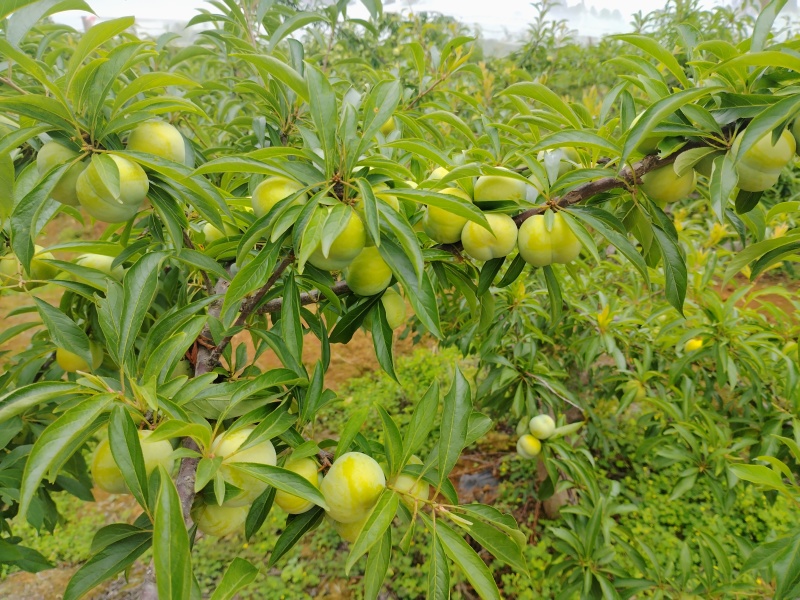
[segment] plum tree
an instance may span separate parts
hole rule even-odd
[[[464,217],[459,216],[444,209],[434,206],[427,206],[423,219],[423,227],[428,236],[435,241],[441,243],[454,243],[460,241],[461,237],[461,233],[468,220]],[[442,190],[438,193],[454,196],[471,203],[472,201],[469,195],[461,189],[449,187]]]
[[[249,509],[248,505],[239,506],[226,503],[222,505],[208,504],[202,503],[192,510],[192,519],[196,523],[198,530],[207,535],[214,537],[221,537],[237,533],[243,533],[246,520]]]
[[[759,192],[770,188],[777,183],[780,173],[792,159],[797,148],[795,139],[790,131],[784,130],[774,145],[772,141],[772,132],[768,132],[760,138],[737,159],[736,168],[738,176],[738,187],[743,190],[751,192]],[[731,148],[731,152],[735,156],[739,155],[739,150],[742,139],[746,132],[746,130],[737,135]]]
[[[696,175],[693,169],[680,176],[675,172],[673,163],[645,174],[642,178],[641,190],[651,199],[663,207],[667,204],[685,199],[694,191],[696,184]]]
[[[57,166],[67,162],[72,162],[79,156],[78,152],[68,148],[57,141],[49,141],[43,145],[37,154],[36,162],[39,175],[42,176]],[[78,201],[76,190],[77,179],[86,167],[86,163],[81,160],[71,165],[61,177],[51,193],[51,197],[61,203],[72,206],[78,206]]]
[[[556,212],[552,217],[552,227],[548,229],[546,215],[535,215],[525,220],[518,232],[518,246],[520,255],[527,263],[539,267],[550,265],[554,263],[566,264],[576,259],[580,253],[582,245],[579,239],[572,231],[563,216]]]
[[[490,213],[485,215],[492,230],[491,232],[475,222],[467,222],[462,230],[461,239],[465,252],[471,257],[477,260],[486,261],[496,258],[507,256],[516,248],[518,232],[516,224],[510,216],[500,213]]]
[[[226,505],[233,507],[239,507],[251,504],[267,488],[267,483],[254,476],[237,469],[236,463],[254,463],[274,466],[277,462],[274,446],[268,439],[240,450],[255,428],[247,427],[234,431],[225,433],[215,439],[212,444],[210,449],[213,456],[223,458],[219,471],[225,481],[241,490],[235,497],[227,500]]]
[[[125,494],[129,492],[122,473],[115,460],[107,437],[96,446],[93,454],[91,464],[91,474],[95,486],[109,493],[118,494]],[[145,470],[148,475],[159,466],[171,473],[174,469],[175,461],[172,456],[173,448],[169,441],[165,440],[154,441],[148,440],[153,432],[148,430],[139,430],[138,435],[144,461]]]
[[[179,130],[169,123],[154,120],[140,124],[129,134],[126,146],[127,150],[152,154],[179,163],[184,163],[186,159],[185,141]]]
[[[296,460],[291,460],[287,462],[284,468],[301,476],[317,488],[320,486],[321,475],[319,473],[319,465],[313,460],[309,458],[304,458]],[[306,512],[311,509],[314,505],[313,503],[297,496],[281,490],[277,490],[275,496],[274,501],[281,509],[290,514],[300,514]]]
[[[530,434],[523,434],[518,440],[516,446],[517,453],[524,458],[528,459],[532,459],[538,456],[541,452],[542,446],[540,440]]]
[[[366,232],[363,222],[353,208],[346,207],[348,215],[345,227],[333,241],[330,246],[327,255],[323,252],[322,241],[310,256],[308,262],[319,269],[333,271],[344,269],[359,255],[366,245]],[[330,210],[321,206],[318,210]]]
[[[551,416],[546,414],[541,414],[531,418],[528,426],[531,434],[532,435],[539,440],[546,440],[552,436],[556,427],[555,422]]]
[[[43,280],[52,279],[58,274],[58,268],[43,261],[55,259],[51,252],[46,252],[40,245],[34,245],[35,253],[31,263],[30,273],[26,273],[21,263],[15,255],[9,254],[0,257],[0,284],[4,287],[16,291],[29,291],[45,284]]]
[[[392,271],[382,258],[378,249],[374,245],[363,249],[344,270],[344,275],[347,285],[355,294],[363,296],[371,296],[379,293],[388,287],[392,278]]]
[[[260,183],[253,191],[251,198],[251,204],[254,212],[257,217],[261,217],[268,213],[278,202],[301,191],[304,187],[301,184],[286,177],[278,176],[271,176]],[[307,194],[303,193],[298,196],[291,204],[300,205],[307,201]]]
[[[91,367],[82,357],[77,354],[63,348],[56,349],[56,363],[66,372],[74,372],[79,371],[86,372],[98,369],[103,362],[104,354],[103,346],[95,340],[90,341],[90,348],[92,359]]]
[[[117,155],[109,154],[118,171],[119,179],[119,196],[115,197],[114,193],[108,188],[98,168],[98,163],[93,160],[77,179],[76,190],[79,203],[90,215],[99,221],[112,223],[128,221],[136,215],[149,190],[149,181],[143,169],[136,163]]]
[[[358,452],[348,452],[337,458],[323,479],[320,489],[329,508],[328,515],[333,519],[341,523],[352,523],[363,518],[377,501],[378,497],[385,488],[386,482],[385,476],[379,464],[368,455]]]

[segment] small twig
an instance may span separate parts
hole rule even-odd
[[[444,73],[441,77],[431,84],[428,88],[421,92],[414,98],[411,101],[406,107],[406,110],[413,108],[422,98],[431,92],[442,83],[446,80],[450,73]]]
[[[283,303],[283,298],[276,298],[265,303],[256,310],[257,314],[270,314],[281,310]],[[300,294],[300,304],[303,306],[320,302],[325,296],[318,290],[313,290],[309,292]],[[337,296],[345,295],[351,291],[344,280],[335,283],[330,289]]]
[[[201,270],[201,273],[207,293],[211,296],[214,292],[214,286],[210,279],[208,275],[205,271]],[[196,249],[187,232],[183,230],[183,237],[184,243],[186,247],[192,250]]]
[[[11,80],[5,77],[0,77],[0,83],[9,87],[22,94],[31,94],[28,91],[20,87]]]
[[[34,378],[34,382],[39,381],[43,377],[46,372],[56,359],[56,353],[52,352],[42,365]]]

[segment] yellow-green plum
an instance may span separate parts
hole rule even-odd
[[[396,129],[396,124],[394,116],[390,116],[389,119],[382,124],[379,130],[382,135],[387,136],[391,133]]]
[[[528,459],[532,459],[539,455],[541,451],[541,442],[531,434],[525,434],[518,439],[516,446],[517,453],[524,458]]]
[[[443,167],[436,167],[431,173],[428,179],[433,180],[439,180],[443,178],[449,174],[449,170]]]
[[[578,257],[582,248],[581,242],[569,227],[562,215],[556,213],[553,217],[552,229],[547,231],[545,215],[535,215],[525,220],[519,230],[518,237],[519,253],[526,262],[538,267],[546,266],[555,263],[566,264]]]
[[[284,468],[299,475],[308,481],[318,489],[320,485],[320,479],[317,462],[309,458],[303,458],[296,460],[291,460],[287,462]],[[282,509],[289,514],[300,514],[306,512],[315,505],[309,501],[292,494],[279,490],[275,494],[274,502]]]
[[[121,282],[126,270],[120,264],[112,268],[115,257],[97,254],[88,253],[79,256],[76,260],[76,264],[85,267],[97,270]]]
[[[370,511],[385,488],[386,481],[385,476],[379,464],[372,458],[363,453],[355,452],[349,452],[338,458],[323,479],[320,489],[329,508],[328,516],[341,523],[352,523],[361,519]]]
[[[192,519],[196,524],[199,531],[208,536],[221,537],[237,533],[243,533],[247,515],[250,509],[249,505],[239,506],[232,506],[226,503],[221,505],[204,504],[192,510]]]
[[[113,458],[108,438],[106,438],[96,447],[91,464],[91,473],[95,486],[109,493],[121,494],[129,492],[119,468]],[[169,441],[165,440],[157,441],[148,441],[153,431],[139,431],[138,435],[143,454],[145,470],[148,475],[159,466],[163,466],[170,473],[174,470],[175,462],[172,457],[173,449]]]
[[[364,248],[358,256],[345,268],[344,273],[345,280],[349,288],[356,294],[362,296],[371,296],[379,293],[388,287],[392,278],[392,271],[382,258],[378,249],[373,246]]]
[[[359,255],[366,245],[366,232],[363,222],[353,208],[347,207],[349,214],[346,226],[334,240],[330,247],[327,257],[323,254],[321,242],[309,258],[308,262],[319,269],[333,271],[344,269]],[[328,210],[325,208],[320,206],[320,210]]]
[[[788,165],[795,153],[797,147],[794,136],[788,130],[784,130],[776,144],[772,145],[772,132],[768,132],[747,150],[738,160],[736,167],[738,175],[738,186],[742,191],[757,192],[767,190],[775,185],[783,168]],[[735,138],[731,150],[735,156],[738,152],[742,138],[745,132],[744,131]]]
[[[356,521],[349,523],[342,523],[329,518],[328,520],[330,521],[334,529],[345,542],[354,543],[360,534],[368,518],[369,514],[367,512],[367,515]]]
[[[796,148],[796,152],[800,155],[800,119],[796,119],[792,125],[791,130],[792,135],[795,141]]]
[[[555,422],[551,416],[543,413],[532,418],[529,423],[530,434],[539,440],[545,440],[551,437],[555,430]]]
[[[234,463],[254,463],[275,466],[277,461],[275,450],[271,442],[267,440],[240,451],[239,449],[252,432],[254,428],[244,428],[230,433],[226,433],[214,440],[211,447],[211,451],[215,457],[222,457],[222,462],[219,471],[225,481],[242,490],[239,494],[225,503],[231,506],[242,506],[251,504],[267,487],[267,483],[236,468]]]
[[[512,201],[518,203],[526,199],[527,189],[527,184],[523,181],[509,177],[490,175],[485,175],[478,178],[474,186],[474,198],[475,204],[481,207],[486,208],[499,201]]]
[[[406,306],[405,301],[401,295],[393,288],[388,288],[384,293],[381,299],[386,315],[388,324],[392,329],[396,329],[406,322]]]
[[[79,203],[91,216],[102,222],[116,223],[128,221],[136,215],[149,189],[149,181],[144,171],[138,164],[117,155],[109,155],[116,165],[119,173],[120,198],[115,198],[103,182],[95,163],[91,162],[78,178],[76,187]]]
[[[149,121],[139,125],[130,133],[127,143],[127,150],[152,154],[179,163],[185,163],[186,151],[184,139],[180,132],[171,124],[161,121]]]
[[[461,239],[465,252],[471,257],[480,261],[486,261],[496,258],[504,257],[510,254],[516,246],[518,230],[512,218],[506,214],[496,213],[491,213],[484,215],[492,229],[492,233],[480,225],[471,221],[466,223],[461,235]]]
[[[713,152],[704,156],[694,167],[695,171],[702,176],[709,178],[712,173],[713,165],[714,161],[717,157],[722,156],[725,152]]]
[[[435,206],[428,206],[422,221],[425,233],[433,240],[440,243],[454,243],[460,241],[461,237],[461,233],[468,220],[465,218]],[[465,192],[457,188],[446,188],[438,192],[439,193],[454,196],[460,198],[465,201],[471,203],[472,201],[469,195]]]
[[[390,480],[389,485],[395,490],[401,494],[401,500],[411,506],[419,502],[425,502],[429,499],[430,493],[430,485],[417,476],[413,476],[401,473]],[[409,459],[408,464],[413,465],[420,465],[424,463],[417,456],[413,456]]]
[[[633,394],[633,399],[638,402],[643,400],[646,398],[647,392],[645,385],[641,381],[635,380],[630,380],[624,383],[623,389],[626,394],[631,393]]]
[[[209,244],[234,235],[238,234],[239,230],[233,225],[226,222],[224,225],[224,232],[220,230],[210,223],[206,223],[203,227],[202,231],[204,236],[205,243]]]
[[[34,249],[35,253],[30,266],[30,273],[25,273],[20,262],[14,254],[10,254],[0,257],[0,284],[15,291],[32,290],[45,284],[44,280],[55,278],[58,272],[57,268],[42,261],[55,259],[51,252],[45,252],[41,246],[35,244]]]
[[[280,201],[299,192],[304,186],[298,182],[282,176],[272,176],[261,182],[254,190],[251,199],[251,205],[256,216],[260,218],[266,214]],[[298,196],[291,204],[298,205],[305,203],[308,195],[304,193]]]
[[[95,341],[90,341],[90,351],[92,359],[92,363],[91,367],[82,357],[77,354],[62,348],[56,349],[56,363],[66,372],[74,372],[79,371],[86,372],[93,371],[99,368],[103,361],[104,355],[104,351],[102,345]]]
[[[702,348],[703,346],[703,340],[700,338],[691,338],[685,343],[684,348],[685,352],[693,352]]]
[[[43,145],[37,155],[37,169],[40,177],[58,165],[75,160],[79,153],[55,141],[49,141]],[[76,162],[63,174],[51,193],[52,198],[66,205],[75,206],[79,204],[76,191],[76,184],[79,176],[87,166],[85,162]]]
[[[670,164],[654,170],[642,176],[641,190],[651,199],[663,207],[667,204],[685,199],[694,191],[696,184],[696,172],[692,169],[680,176],[674,171],[674,165]]]

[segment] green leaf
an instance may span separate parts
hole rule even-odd
[[[760,52],[764,47],[764,45],[772,29],[775,20],[788,1],[786,0],[774,0],[765,6],[762,4],[762,8],[758,15],[751,39],[750,52]]]
[[[527,565],[521,549],[517,541],[490,525],[476,520],[470,526],[463,525],[473,539],[500,561],[510,566],[519,572],[529,574]]]
[[[309,96],[315,100],[310,103],[310,111],[323,152],[326,166],[326,178],[331,177],[338,162],[339,151],[336,140],[336,129],[338,121],[338,107],[335,93],[325,74],[316,67],[306,63],[306,74]]]
[[[152,544],[152,532],[133,527],[126,534],[117,536],[112,542],[104,544],[71,578],[64,593],[63,600],[76,600],[82,597],[98,585],[130,567]],[[98,531],[94,540],[103,535],[103,531],[112,525]]]
[[[376,600],[383,585],[391,558],[392,537],[391,528],[387,528],[383,536],[379,542],[374,545],[369,553],[364,573],[364,600]]]
[[[76,325],[72,319],[61,311],[39,298],[33,297],[43,323],[47,328],[54,343],[59,347],[74,353],[81,357],[88,365],[92,365],[93,361],[89,345],[89,338],[84,331]]]
[[[530,82],[523,82],[510,85],[499,94],[502,95],[511,95],[528,97],[550,108],[562,117],[564,122],[570,125],[575,129],[581,129],[582,125],[581,121],[572,108],[563,101],[558,95],[542,84]]]
[[[137,429],[127,409],[119,405],[112,410],[108,425],[109,445],[114,461],[117,465],[128,488],[142,507],[148,507],[148,485],[144,459]]]
[[[158,285],[160,264],[166,256],[167,252],[153,252],[144,255],[126,271],[123,280],[123,293],[122,312],[116,316],[119,328],[118,355],[122,362],[127,362],[126,359],[142,329],[143,324],[152,303],[156,296]]]
[[[233,599],[237,592],[254,581],[259,572],[258,568],[243,558],[236,557],[227,568],[222,578],[216,586],[210,600],[229,600]]]
[[[490,227],[482,211],[470,202],[460,197],[448,194],[444,194],[424,189],[400,188],[394,188],[391,193],[398,197],[427,205],[436,207],[469,220],[489,229]]]
[[[450,577],[449,566],[443,545],[438,536],[432,535],[432,548],[428,563],[427,596],[427,600],[449,600],[450,596]]]
[[[80,447],[94,432],[100,426],[100,417],[116,398],[116,394],[99,394],[83,401],[64,412],[60,417],[46,427],[34,444],[26,463],[21,482],[19,506],[19,518],[24,519],[33,498],[43,478],[49,472],[51,481],[55,479],[58,470]]]
[[[376,302],[373,307],[372,312],[372,317],[371,330],[376,357],[382,369],[393,379],[399,383],[397,375],[394,368],[393,345],[393,331],[388,322],[385,309],[382,302]]]
[[[305,533],[317,527],[323,519],[325,512],[321,507],[316,507],[299,515],[292,515],[287,519],[287,523],[283,532],[277,540],[269,559],[268,567],[274,566],[280,558],[298,542]]]
[[[237,303],[266,283],[276,264],[280,250],[280,244],[269,244],[264,245],[256,256],[236,273],[225,295],[221,315],[223,322],[229,327],[235,319]]]
[[[394,421],[387,411],[379,404],[375,404],[383,424],[384,436],[384,448],[388,466],[389,474],[393,475],[397,473],[403,465],[401,461],[403,453],[403,445],[399,429]]]
[[[245,522],[245,538],[249,540],[259,531],[270,512],[274,502],[275,495],[277,490],[273,487],[269,487],[252,503]]]
[[[435,424],[439,403],[439,386],[435,380],[415,407],[405,431],[403,446],[404,451],[401,464],[405,465],[413,454],[420,448],[427,439]]]
[[[160,485],[154,511],[153,540],[153,560],[155,567],[156,580],[159,598],[167,598],[177,600],[187,600],[191,597],[193,580],[191,557],[191,549],[188,532],[184,523],[180,497],[170,475],[163,467],[159,465]]]
[[[92,27],[80,36],[77,46],[71,56],[67,68],[67,82],[69,83],[75,75],[78,68],[84,60],[96,49],[104,43],[134,25],[135,21],[135,17],[122,17],[122,18],[99,22]]]
[[[370,411],[370,406],[365,406],[356,410],[351,413],[347,422],[341,432],[334,456],[334,461],[347,452],[353,441],[360,431]]]
[[[776,471],[762,465],[742,464],[735,464],[730,466],[731,470],[739,479],[772,489],[780,491],[785,491],[786,487],[782,480],[780,474]]]
[[[384,537],[385,532],[389,529],[398,509],[399,503],[398,494],[386,489],[382,493],[367,519],[358,537],[351,547],[345,566],[345,572],[348,576],[351,569],[359,559]]]
[[[634,34],[626,34],[622,35],[616,35],[611,37],[628,43],[637,47],[655,59],[666,67],[669,72],[673,75],[684,88],[690,88],[692,86],[685,74],[683,68],[675,57],[653,37],[649,36]]]
[[[660,228],[656,226],[653,231],[662,255],[665,275],[665,290],[668,301],[679,313],[683,314],[683,305],[686,295],[688,277],[686,265],[681,254],[677,240]]]
[[[440,430],[438,467],[439,471],[439,487],[455,465],[465,444],[469,417],[472,411],[472,401],[470,385],[458,367],[456,367],[453,382],[444,400]]]
[[[286,278],[283,290],[280,323],[282,337],[286,343],[289,350],[297,361],[302,361],[303,345],[303,329],[300,316],[300,303],[299,292],[295,280],[294,275],[291,271]]]
[[[240,58],[267,72],[273,77],[282,83],[286,85],[302,99],[308,102],[310,97],[308,88],[305,81],[302,76],[283,61],[275,57],[266,55],[246,54],[232,53],[231,58]]]
[[[725,153],[725,155],[714,158],[711,177],[709,183],[709,190],[712,206],[715,214],[720,222],[724,221],[726,211],[730,202],[731,197],[738,181],[738,176],[733,159],[729,153]]]
[[[74,394],[89,394],[90,390],[72,382],[62,381],[41,381],[17,388],[0,397],[0,423],[6,422],[15,416],[23,413],[29,409],[55,400],[62,401],[69,398]]]
[[[236,470],[260,480],[280,490],[309,501],[327,510],[327,505],[320,491],[306,479],[298,474],[276,466],[253,463],[235,462],[229,464],[228,468]]]

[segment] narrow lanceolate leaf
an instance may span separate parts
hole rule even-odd
[[[449,600],[450,596],[450,577],[449,566],[443,546],[438,536],[432,535],[433,543],[428,563],[427,596],[427,600]]]
[[[347,575],[357,561],[383,538],[385,533],[389,528],[397,512],[399,504],[399,498],[398,494],[386,488],[379,498],[351,549],[345,565],[345,571]]]
[[[77,354],[90,366],[93,362],[90,349],[88,336],[71,318],[58,309],[39,298],[33,297],[39,313],[55,344],[61,348]]]
[[[299,515],[289,517],[283,532],[278,539],[272,552],[267,566],[271,567],[297,543],[305,533],[317,527],[324,517],[325,511],[319,507],[315,507],[310,510]]]
[[[245,522],[245,537],[249,540],[261,527],[269,514],[273,505],[276,492],[276,488],[269,487],[252,503]]]
[[[127,410],[122,405],[114,407],[109,420],[109,444],[113,458],[119,468],[128,488],[142,507],[148,507],[147,474],[145,468],[143,455],[137,429]]]
[[[246,560],[236,556],[226,570],[221,581],[217,584],[216,589],[209,600],[231,600],[240,589],[253,582],[258,574],[258,568]]]
[[[280,244],[266,244],[256,256],[236,273],[226,293],[221,313],[223,322],[229,325],[234,322],[236,304],[247,295],[253,292],[266,283],[276,263],[280,249]]]
[[[405,429],[405,436],[403,442],[404,455],[400,463],[405,465],[413,454],[421,447],[434,427],[439,405],[439,386],[435,380],[415,407],[408,425]]]
[[[61,381],[43,381],[20,387],[0,397],[0,423],[4,423],[13,417],[22,413],[34,406],[38,406],[48,402],[61,400],[73,393],[89,393],[90,390],[71,382]]]
[[[364,596],[365,600],[376,600],[381,589],[386,575],[391,557],[392,535],[391,528],[387,528],[383,536],[379,542],[375,544],[369,553],[364,575]]]
[[[305,81],[299,73],[283,61],[272,56],[251,54],[232,54],[231,56],[235,58],[240,58],[267,72],[273,77],[286,85],[301,98],[307,102],[309,99],[309,92]]]
[[[123,291],[122,314],[118,316],[119,328],[119,356],[124,362],[141,330],[145,318],[157,291],[160,264],[166,255],[166,252],[153,252],[142,256],[125,274],[123,281]]]
[[[184,523],[181,502],[176,488],[169,474],[163,467],[159,467],[161,484],[156,501],[153,534],[153,555],[158,593],[158,597],[174,600],[188,600],[191,596],[193,579],[192,575],[191,554],[188,532]]]
[[[457,366],[456,366],[453,382],[444,400],[440,432],[438,469],[439,467],[439,487],[455,465],[465,444],[469,417],[472,411],[471,387]]]
[[[152,533],[148,531],[143,531],[133,527],[129,532],[104,546],[85,563],[81,567],[71,578],[63,596],[63,600],[76,600],[82,597],[91,590],[131,566],[152,544]]]
[[[269,465],[243,462],[241,463],[230,463],[228,467],[256,478],[280,490],[300,497],[326,509],[328,508],[320,491],[306,479],[295,473],[279,467]]]
[[[336,129],[338,121],[338,111],[336,95],[330,83],[324,73],[312,65],[308,65],[306,73],[309,95],[315,99],[310,104],[311,113],[324,154],[326,166],[326,173],[329,178],[332,174],[338,159],[338,150],[336,140]]]
[[[59,468],[94,432],[99,425],[100,418],[117,396],[113,394],[100,394],[85,400],[66,411],[43,431],[34,444],[25,466],[20,491],[19,516],[24,519],[31,501],[42,480],[49,471],[51,481],[54,480]]]
[[[461,570],[482,600],[500,600],[501,596],[491,573],[485,563],[465,540],[453,530],[439,520],[436,525],[436,536],[441,542],[446,554]]]
[[[284,285],[283,300],[280,323],[282,336],[289,350],[297,361],[302,361],[303,341],[303,329],[300,317],[300,305],[299,292],[295,281],[294,274],[290,273],[287,277]]]
[[[691,84],[685,74],[683,68],[673,54],[671,53],[652,37],[648,36],[634,34],[615,35],[614,38],[621,40],[637,47],[663,64],[684,88],[690,88]]]
[[[687,287],[687,269],[677,241],[659,227],[654,227],[653,231],[662,254],[665,277],[665,290],[668,302],[683,315],[683,304],[685,299]]]
[[[372,320],[371,329],[376,356],[381,367],[390,377],[399,383],[399,382],[394,366],[392,329],[389,325],[384,307],[382,302],[378,302],[373,306],[372,313],[373,317]]]
[[[724,222],[725,216],[732,194],[738,182],[738,175],[733,161],[729,152],[724,155],[714,159],[712,168],[712,172],[709,184],[709,190],[712,206],[715,214],[720,223]]]
[[[403,451],[401,435],[398,427],[388,412],[380,405],[375,404],[383,423],[384,437],[384,447],[390,476],[396,474],[402,466],[401,462]]]
[[[346,453],[356,436],[360,431],[370,411],[370,407],[366,406],[352,412],[344,428],[341,432],[335,453],[334,460]]]
[[[500,561],[505,563],[520,572],[528,574],[528,568],[522,553],[521,547],[516,540],[492,526],[481,521],[475,520],[471,525],[465,528],[473,539]]]
[[[787,119],[797,114],[800,109],[800,97],[792,95],[768,107],[756,116],[746,127],[737,148],[737,152],[733,159],[735,164],[761,139],[787,123]]]

